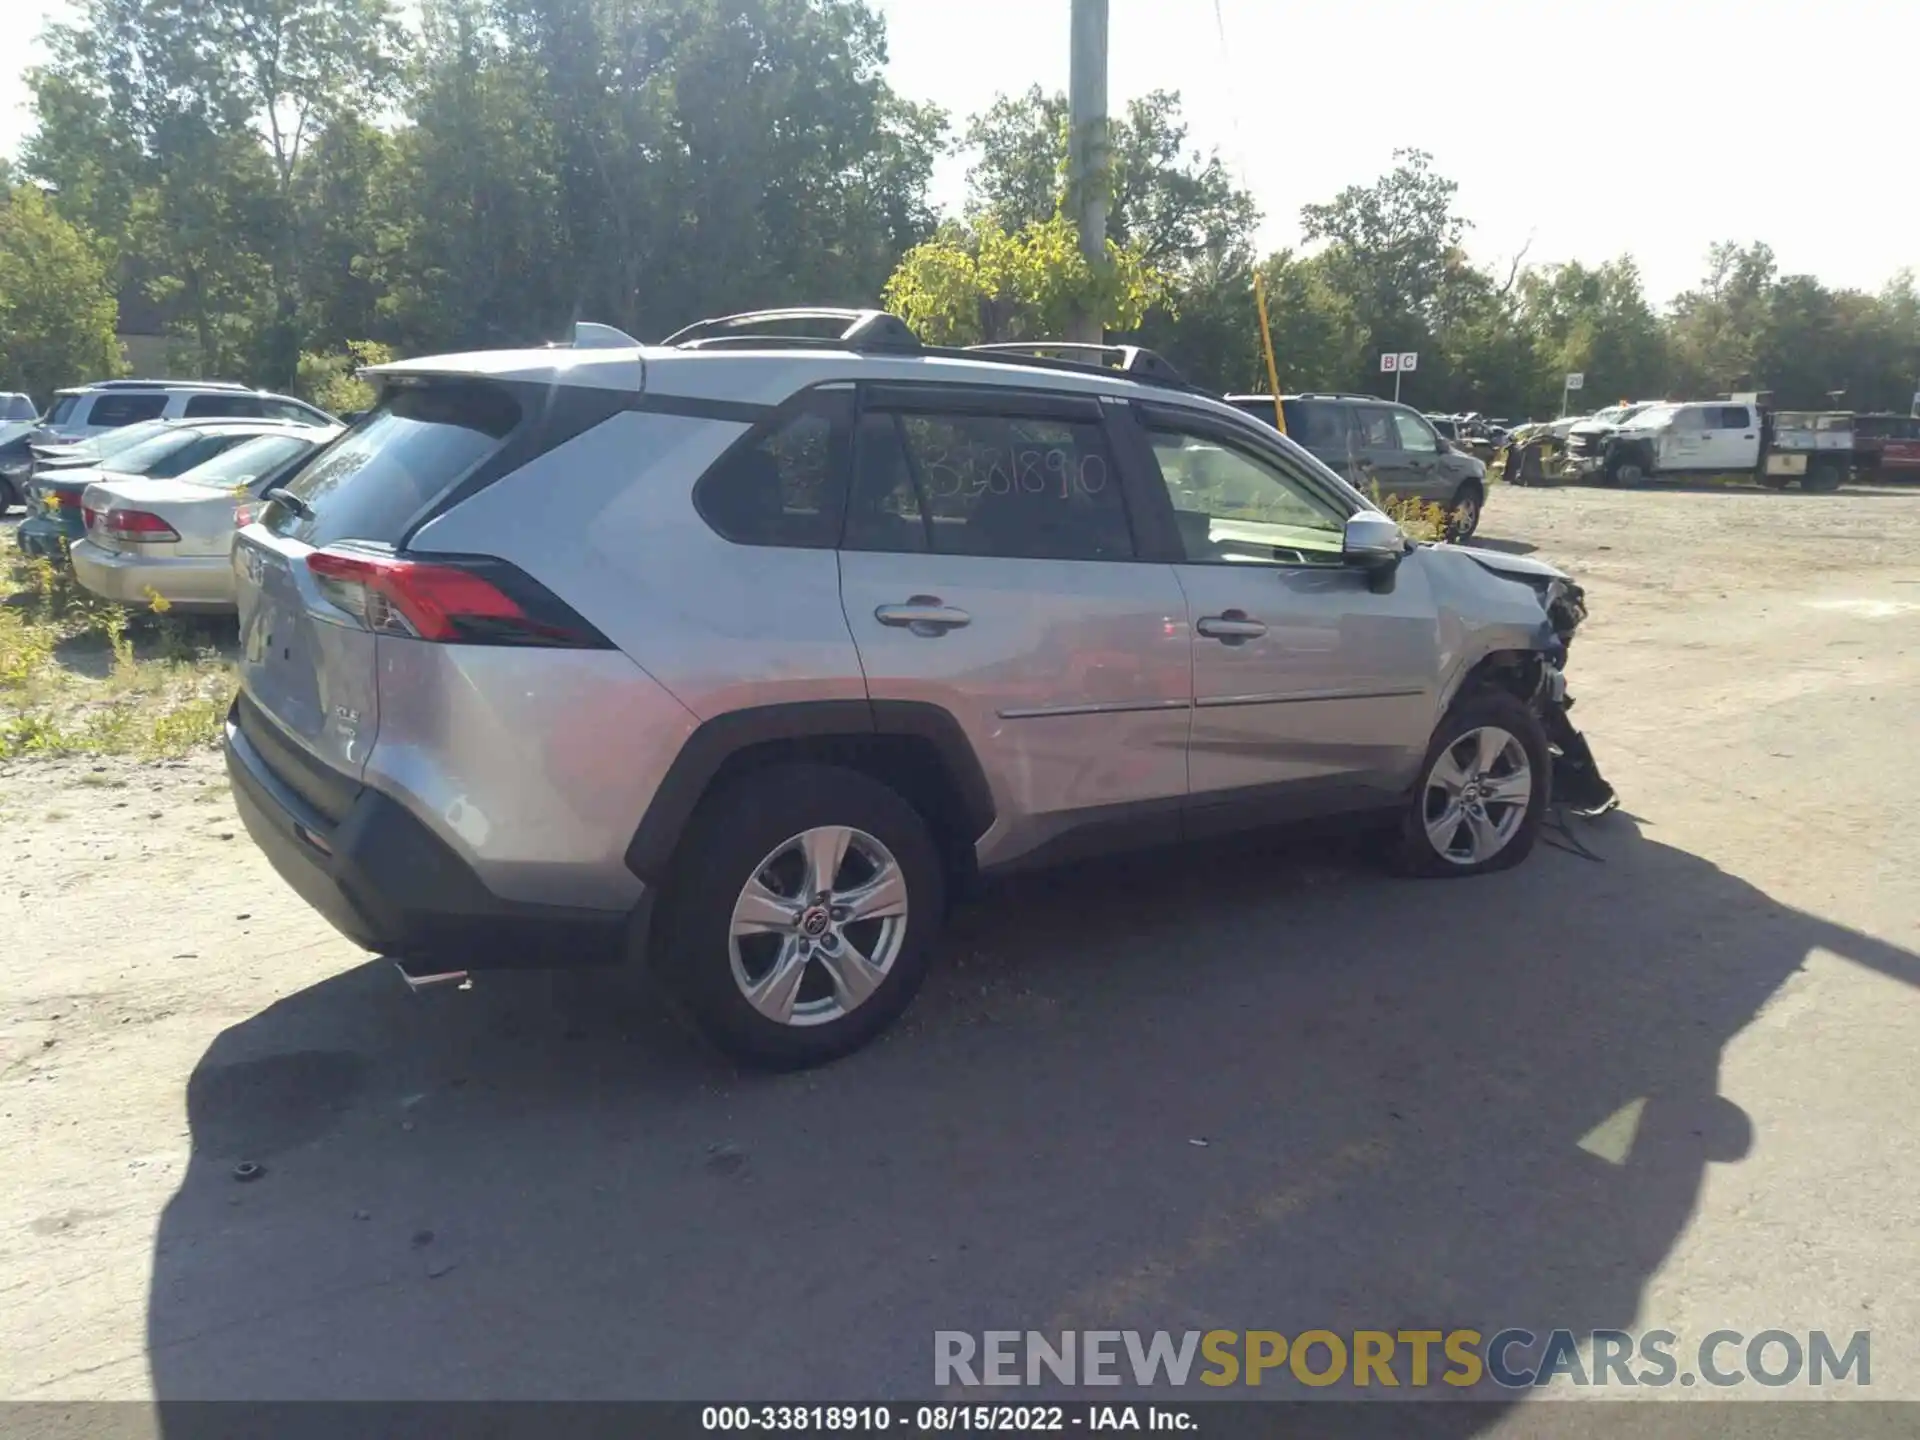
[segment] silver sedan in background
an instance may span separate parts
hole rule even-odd
[[[107,599],[138,605],[164,600],[169,609],[200,613],[230,612],[236,607],[230,559],[234,535],[260,506],[262,496],[314,452],[341,433],[343,426],[295,428],[243,441],[196,468],[171,479],[129,477],[90,484],[81,497],[87,537],[72,544],[70,553],[75,574],[84,587]]]

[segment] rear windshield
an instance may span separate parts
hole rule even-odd
[[[202,432],[169,428],[111,455],[111,463],[101,467],[120,473],[135,475],[147,475],[168,467],[166,463],[204,439]]]
[[[452,382],[394,390],[352,430],[285,481],[283,486],[312,512],[304,517],[281,505],[270,506],[263,520],[270,530],[317,547],[346,539],[398,544],[414,518],[495,452],[520,421],[520,406],[504,389],[479,382]]]
[[[160,435],[171,433],[177,428],[167,421],[148,421],[134,424],[69,445],[50,450],[49,455],[63,464],[70,463],[96,464],[102,460],[121,453]]]
[[[182,474],[181,478],[192,482],[221,487],[235,487],[249,484],[313,448],[314,441],[296,436],[268,435],[243,441],[208,461]]]

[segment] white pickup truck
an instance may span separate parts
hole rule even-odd
[[[1597,475],[1607,483],[1628,486],[1650,479],[1743,473],[1775,488],[1796,481],[1807,490],[1836,490],[1848,476],[1852,457],[1851,416],[1788,411],[1775,416],[1751,401],[1660,403],[1639,410],[1591,445],[1588,453],[1571,458],[1576,472]]]

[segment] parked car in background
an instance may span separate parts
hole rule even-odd
[[[1641,401],[1620,404],[1600,410],[1590,417],[1572,424],[1566,431],[1566,463],[1569,474],[1582,478],[1600,473],[1608,441],[1618,428],[1662,402],[1656,401]]]
[[[1287,435],[1361,491],[1389,500],[1416,500],[1441,507],[1448,513],[1448,538],[1461,539],[1475,533],[1486,499],[1486,464],[1448,441],[1427,418],[1410,407],[1364,395],[1312,393],[1282,398]],[[1231,395],[1226,403],[1270,425],[1275,422],[1272,396]]]
[[[1569,577],[1533,558],[1409,541],[1394,522],[1294,441],[1181,381],[1157,355],[1126,347],[937,350],[882,312],[805,311],[718,318],[644,349],[636,341],[411,360],[366,371],[385,391],[376,410],[296,474],[233,543],[242,657],[224,744],[236,806],[250,834],[293,888],[348,937],[427,984],[485,968],[650,961],[706,1033],[737,1057],[780,1067],[818,1063],[865,1044],[904,1010],[931,963],[947,897],[989,870],[1292,819],[1378,813],[1406,869],[1462,877],[1518,864],[1538,837],[1557,760],[1583,750],[1567,723],[1562,659],[1584,607]],[[1313,408],[1299,422],[1368,424],[1363,401]],[[1439,464],[1438,437],[1422,423],[1395,438]],[[1034,351],[1101,355],[1119,364],[1070,363]]]
[[[1749,400],[1661,404],[1645,407],[1607,434],[1597,465],[1588,460],[1588,473],[1597,473],[1608,484],[1631,485],[1648,480],[1743,473],[1777,489],[1793,482],[1810,491],[1835,491],[1849,478],[1853,463],[1853,417],[1847,412],[1774,412]]]
[[[261,507],[261,498],[344,427],[293,427],[244,439],[212,459],[173,478],[135,477],[103,479],[85,487],[81,507],[86,534],[69,547],[75,576],[85,588],[105,598],[138,606],[161,598],[172,608],[190,612],[226,612],[235,608],[231,552],[236,526],[250,522]]]
[[[21,392],[0,392],[0,515],[4,515],[24,498],[24,474],[30,467],[29,439],[38,426],[38,413],[30,397]]]
[[[1854,417],[1855,462],[1861,473],[1877,481],[1920,479],[1920,416],[1905,416],[1888,413],[1858,415]]]
[[[190,420],[225,418],[277,420],[314,425],[336,424],[334,417],[296,398],[259,391],[231,382],[146,380],[114,380],[58,391],[43,423],[48,439],[81,439],[137,422],[161,419]]]
[[[166,422],[135,445],[121,449],[95,464],[60,465],[37,471],[28,483],[28,515],[16,531],[18,547],[25,553],[64,563],[70,544],[85,536],[82,497],[88,486],[100,480],[128,476],[175,477],[202,464],[235,445],[259,435],[317,428],[278,421],[212,421],[198,422]]]

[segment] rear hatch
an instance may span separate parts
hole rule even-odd
[[[352,430],[289,475],[280,477],[259,520],[239,531],[233,546],[242,658],[239,725],[257,750],[296,790],[306,790],[273,756],[292,744],[333,771],[361,778],[378,732],[378,633],[409,634],[407,618],[384,594],[376,572],[403,564],[396,557],[405,540],[439,501],[498,455],[522,419],[521,407],[507,386],[455,377],[396,387]]]

